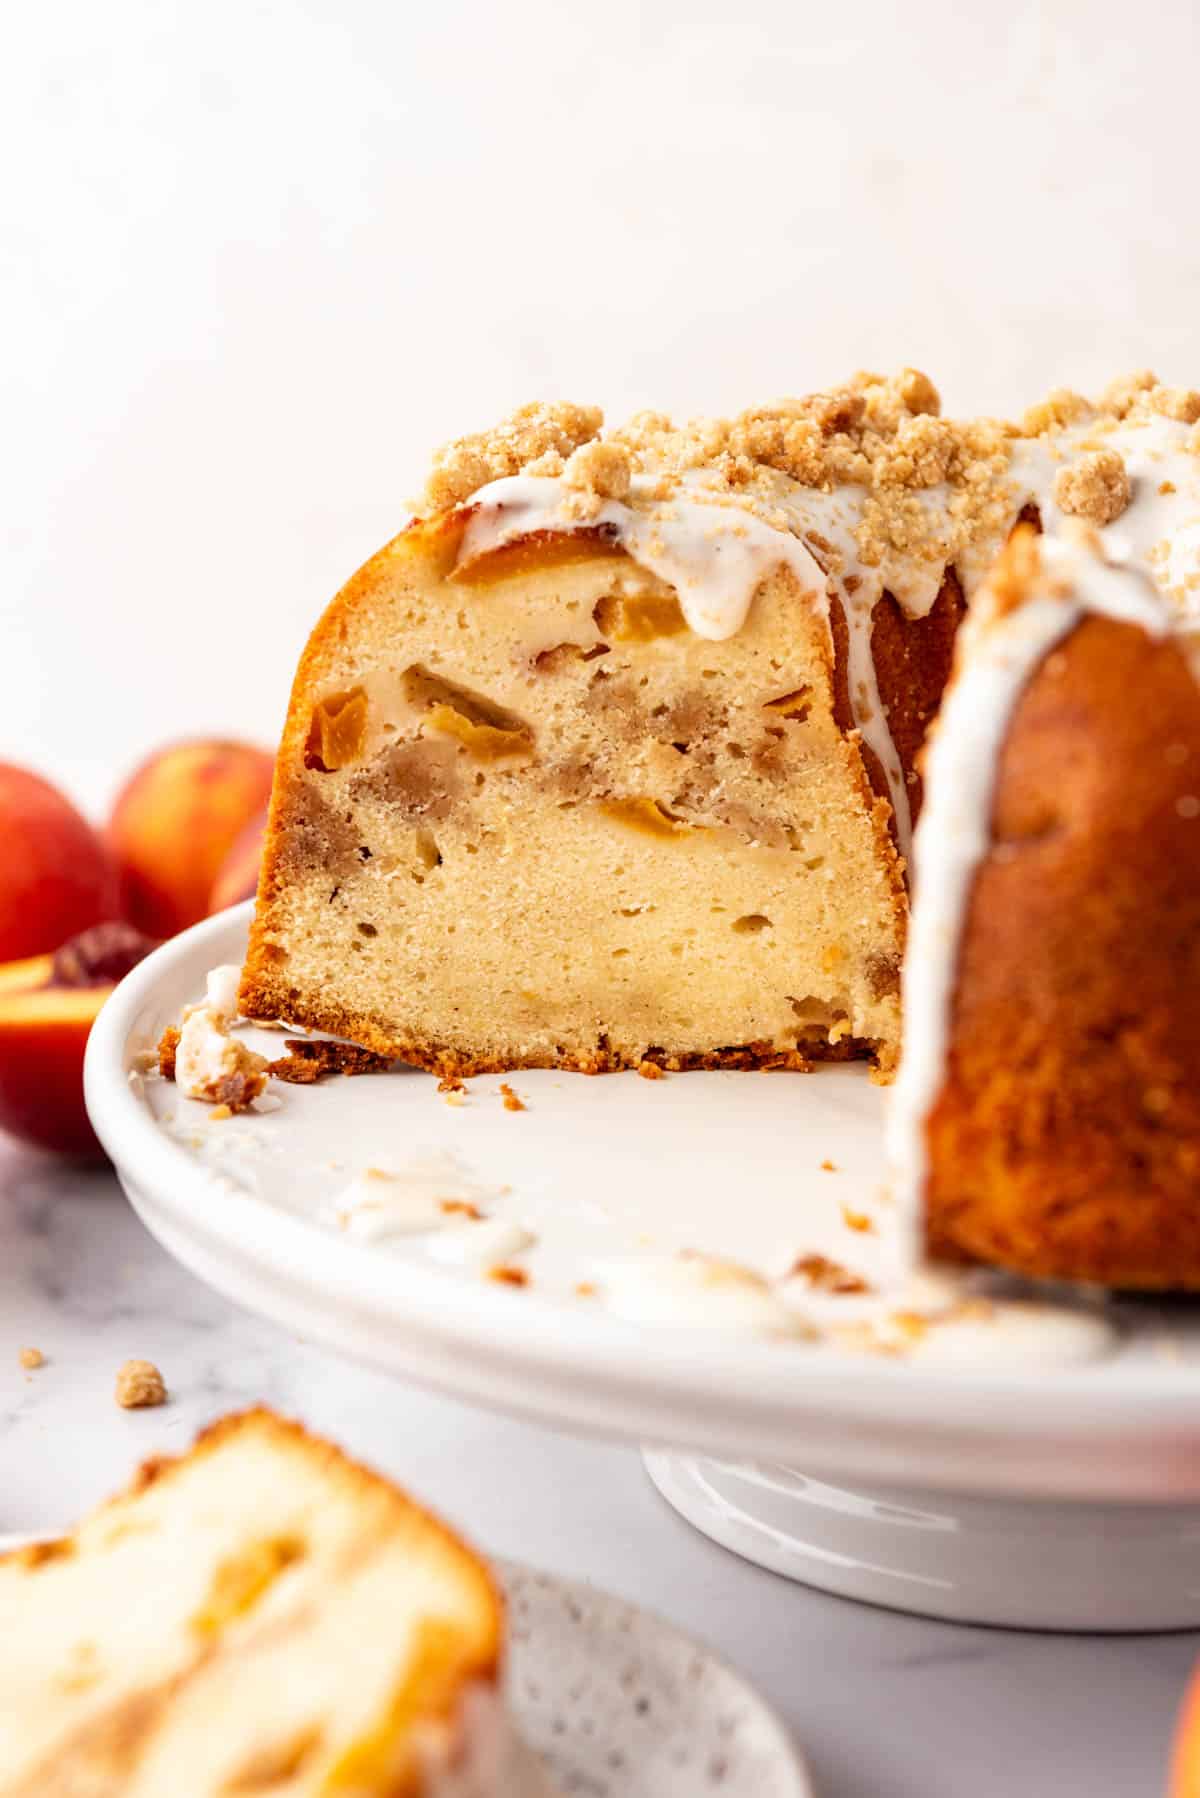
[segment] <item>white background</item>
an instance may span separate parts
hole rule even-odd
[[[614,416],[643,403],[686,411],[726,409],[837,379],[857,366],[924,365],[953,409],[1020,407],[1055,381],[1090,386],[1146,363],[1174,381],[1200,381],[1200,236],[1196,222],[1199,13],[1190,0],[993,6],[958,0],[602,4],[549,0],[264,4],[66,3],[9,10],[0,65],[0,682],[0,756],[41,765],[97,805],[122,771],[165,737],[196,731],[275,736],[302,638],[330,593],[396,528],[433,444],[534,396],[599,400]]]

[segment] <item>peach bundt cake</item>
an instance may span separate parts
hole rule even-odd
[[[961,633],[956,670],[926,756],[927,804],[916,839],[917,883],[904,986],[904,1054],[891,1099],[890,1142],[900,1204],[933,1255],[965,1256],[1030,1274],[1133,1287],[1200,1287],[1200,723],[1199,646],[1140,570],[1108,561],[1091,533],[1042,540],[1023,528],[1003,553]]]
[[[920,749],[948,678],[960,619],[1019,520],[1056,535],[1070,516],[1087,522],[1101,555],[1143,571],[1173,625],[1200,611],[1200,396],[1142,376],[1117,384],[1097,406],[1060,390],[1019,424],[944,420],[929,380],[911,369],[890,380],[863,374],[838,390],[684,428],[649,412],[606,434],[594,408],[536,405],[439,453],[418,515],[335,598],[311,637],[296,678],[278,761],[257,909],[240,997],[246,1015],[305,1023],[450,1075],[523,1066],[806,1066],[818,1058],[871,1056],[886,1079],[898,1060],[910,835],[921,805]]]

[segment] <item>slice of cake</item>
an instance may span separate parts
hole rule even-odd
[[[503,1632],[502,1605],[486,1567],[454,1536],[394,1487],[294,1425],[259,1410],[219,1422],[181,1459],[149,1462],[126,1492],[99,1509],[72,1535],[0,1559],[0,1795],[9,1798],[226,1798],[269,1793],[288,1798],[412,1798],[451,1790],[465,1798],[524,1798],[545,1788],[508,1726],[498,1688]]]
[[[1140,570],[1105,559],[1099,538],[1086,531],[1071,539],[1014,538],[960,638],[959,664],[927,756],[928,799],[916,840],[916,897],[905,975],[904,1055],[891,1099],[890,1144],[900,1200],[917,1236],[936,1253],[977,1259],[1034,1275],[1144,1288],[1200,1288],[1200,696],[1196,640]]]
[[[605,437],[594,409],[537,406],[439,456],[420,517],[349,582],[316,628],[300,665],[282,743],[257,910],[240,1003],[250,1017],[288,1017],[449,1074],[525,1066],[805,1066],[810,1058],[871,1054],[886,1070],[898,1044],[898,977],[905,930],[904,860],[920,790],[914,761],[946,676],[963,598],[951,564],[976,531],[1007,526],[1007,435],[997,427],[940,420],[931,384],[910,370],[892,382],[865,375],[839,391],[681,430],[652,413]]]

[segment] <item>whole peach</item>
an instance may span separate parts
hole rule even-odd
[[[12,764],[0,763],[0,958],[0,963],[26,958],[57,947],[66,938],[116,912],[118,887],[113,861],[99,835],[63,794],[36,774]]]
[[[273,758],[263,750],[241,742],[197,740],[166,747],[146,760],[117,795],[107,836],[121,874],[124,913],[138,928],[156,937],[169,936],[208,915],[212,885],[237,836],[266,803],[272,782]]]
[[[255,896],[268,814],[265,806],[243,829],[235,840],[215,880],[209,900],[209,911],[215,913]]]

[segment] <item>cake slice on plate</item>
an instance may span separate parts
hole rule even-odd
[[[508,1725],[498,1686],[504,1628],[502,1604],[486,1567],[453,1535],[393,1486],[295,1425],[258,1410],[217,1423],[180,1459],[149,1462],[126,1492],[99,1509],[70,1537],[24,1549],[0,1560],[0,1793],[3,1798],[226,1798],[268,1793],[277,1798],[417,1798],[451,1792],[458,1798],[521,1798],[545,1788]]]

